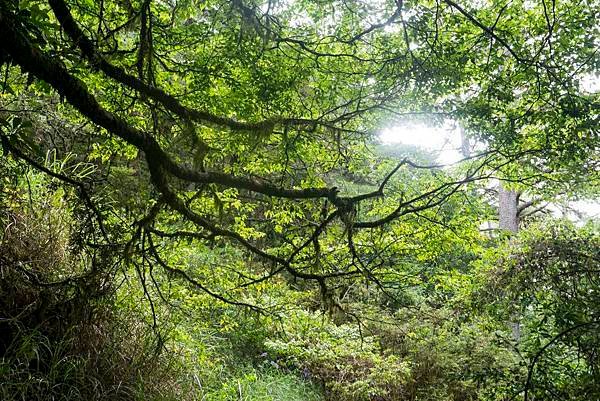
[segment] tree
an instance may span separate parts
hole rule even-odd
[[[518,191],[548,198],[574,189],[598,192],[598,95],[579,87],[583,76],[598,71],[598,2],[564,2],[394,1],[151,1],[0,0],[0,63],[3,71],[0,119],[3,176],[0,208],[11,211],[27,202],[33,223],[42,214],[33,201],[56,202],[53,212],[71,225],[58,238],[88,262],[46,270],[13,252],[0,255],[0,262],[21,278],[51,298],[65,293],[70,302],[52,302],[56,309],[91,304],[132,276],[136,280],[127,290],[148,302],[136,308],[157,336],[147,344],[162,348],[161,325],[180,305],[197,314],[178,318],[192,328],[214,318],[235,344],[257,343],[285,362],[318,374],[337,396],[351,398],[503,398],[523,391],[519,354],[499,341],[517,304],[488,303],[487,308],[499,307],[501,318],[478,312],[473,273],[507,243],[479,236],[479,219],[497,213],[481,194],[490,178],[503,181],[510,213],[506,227],[518,231]],[[525,336],[531,371],[551,365],[538,353],[560,343],[560,350],[585,351],[585,366],[593,366],[595,337],[588,334],[596,313],[585,293],[595,285],[587,270],[576,286],[579,301],[566,311],[546,308],[546,315],[522,315]],[[409,149],[383,150],[375,144],[378,129],[401,120],[420,118],[434,121],[457,120],[471,142],[486,145],[454,167],[434,165],[432,156]],[[547,249],[561,256],[568,247],[561,239],[523,257],[500,288],[510,293],[512,273],[517,277],[513,296],[528,307],[539,307],[528,296],[569,304],[569,291],[560,284],[562,258],[554,257],[543,267],[551,274],[535,276],[542,288],[522,276]],[[578,260],[567,273],[578,280],[577,265],[591,261],[593,240],[574,243],[586,254],[566,253],[567,260]],[[277,342],[269,329],[278,324],[290,329],[294,343]],[[550,373],[565,394],[574,394],[563,373]],[[593,375],[577,370],[578,380],[594,390]],[[581,348],[570,342],[570,333],[587,333]],[[532,372],[525,388],[544,394]],[[542,320],[556,320],[549,338],[544,336]],[[249,340],[252,322],[262,324]],[[311,330],[327,315],[322,331]],[[321,359],[323,348],[336,350]],[[1,282],[0,290],[16,288]]]
[[[578,84],[581,74],[595,69],[599,59],[593,48],[597,5],[559,4],[461,5],[450,0],[435,2],[329,3],[323,8],[310,1],[283,3],[208,2],[199,7],[195,2],[84,3],[50,0],[46,2],[2,2],[0,10],[1,59],[4,63],[7,100],[31,106],[39,96],[52,104],[53,92],[67,103],[49,106],[65,128],[84,123],[83,138],[71,132],[68,148],[77,149],[82,161],[95,161],[101,174],[85,183],[44,168],[35,149],[56,148],[62,158],[67,151],[49,143],[60,133],[39,130],[48,122],[32,113],[17,122],[12,111],[4,118],[3,145],[6,152],[76,188],[92,219],[94,241],[113,246],[130,260],[147,260],[224,302],[247,305],[207,287],[189,271],[169,264],[168,243],[184,238],[203,244],[225,241],[243,249],[248,257],[262,262],[261,272],[242,272],[249,286],[280,274],[316,283],[326,296],[331,281],[361,277],[380,283],[372,268],[379,251],[369,255],[357,243],[398,219],[443,207],[450,197],[462,194],[465,184],[491,177],[517,160],[531,168],[517,178],[524,182],[556,170],[575,171],[584,166],[593,172],[597,157],[597,97],[581,94]],[[463,176],[449,176],[409,196],[401,185],[383,198],[398,173],[427,168],[406,159],[375,174],[363,192],[341,193],[338,171],[365,177],[378,160],[368,157],[369,141],[384,120],[422,114],[460,119],[471,134],[489,140],[490,148],[467,163]],[[111,220],[107,198],[115,190],[122,195],[116,207],[128,216],[127,221]],[[342,262],[322,264],[324,251]]]

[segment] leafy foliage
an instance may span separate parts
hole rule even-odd
[[[389,1],[122,0],[114,2],[81,0],[0,0],[0,65],[2,72],[0,102],[1,177],[0,186],[0,334],[1,397],[20,399],[187,399],[492,400],[548,398],[580,400],[598,397],[597,223],[578,228],[556,218],[538,216],[543,203],[598,195],[599,94],[581,84],[599,68],[597,1],[513,1],[506,3],[449,0]],[[464,130],[462,162],[442,167],[427,150],[378,144],[377,131],[406,121],[453,122]],[[495,232],[496,211],[494,183],[499,178],[516,196],[522,230],[519,235]]]

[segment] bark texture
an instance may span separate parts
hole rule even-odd
[[[509,231],[513,233],[517,233],[519,228],[519,212],[518,205],[519,195],[516,191],[508,190],[500,183],[499,192],[499,228]]]

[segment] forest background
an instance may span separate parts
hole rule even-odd
[[[589,400],[600,399],[600,340],[599,221],[574,207],[576,201],[599,199],[599,0],[476,1],[432,0],[140,0],[0,0],[0,172],[0,397],[4,400]],[[385,143],[386,135],[421,124],[432,137],[442,127],[455,126],[458,159],[446,164],[435,152],[414,145]]]

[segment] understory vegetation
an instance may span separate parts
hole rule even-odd
[[[598,1],[420,1],[354,0],[329,1],[179,0],[0,0],[0,400],[12,401],[57,400],[356,401],[590,401],[600,399],[600,224],[593,210],[598,208],[600,131]],[[417,134],[432,139],[446,127],[446,152],[415,146]],[[404,141],[384,142],[382,132],[397,133]],[[459,154],[454,163],[439,162],[451,154]]]

